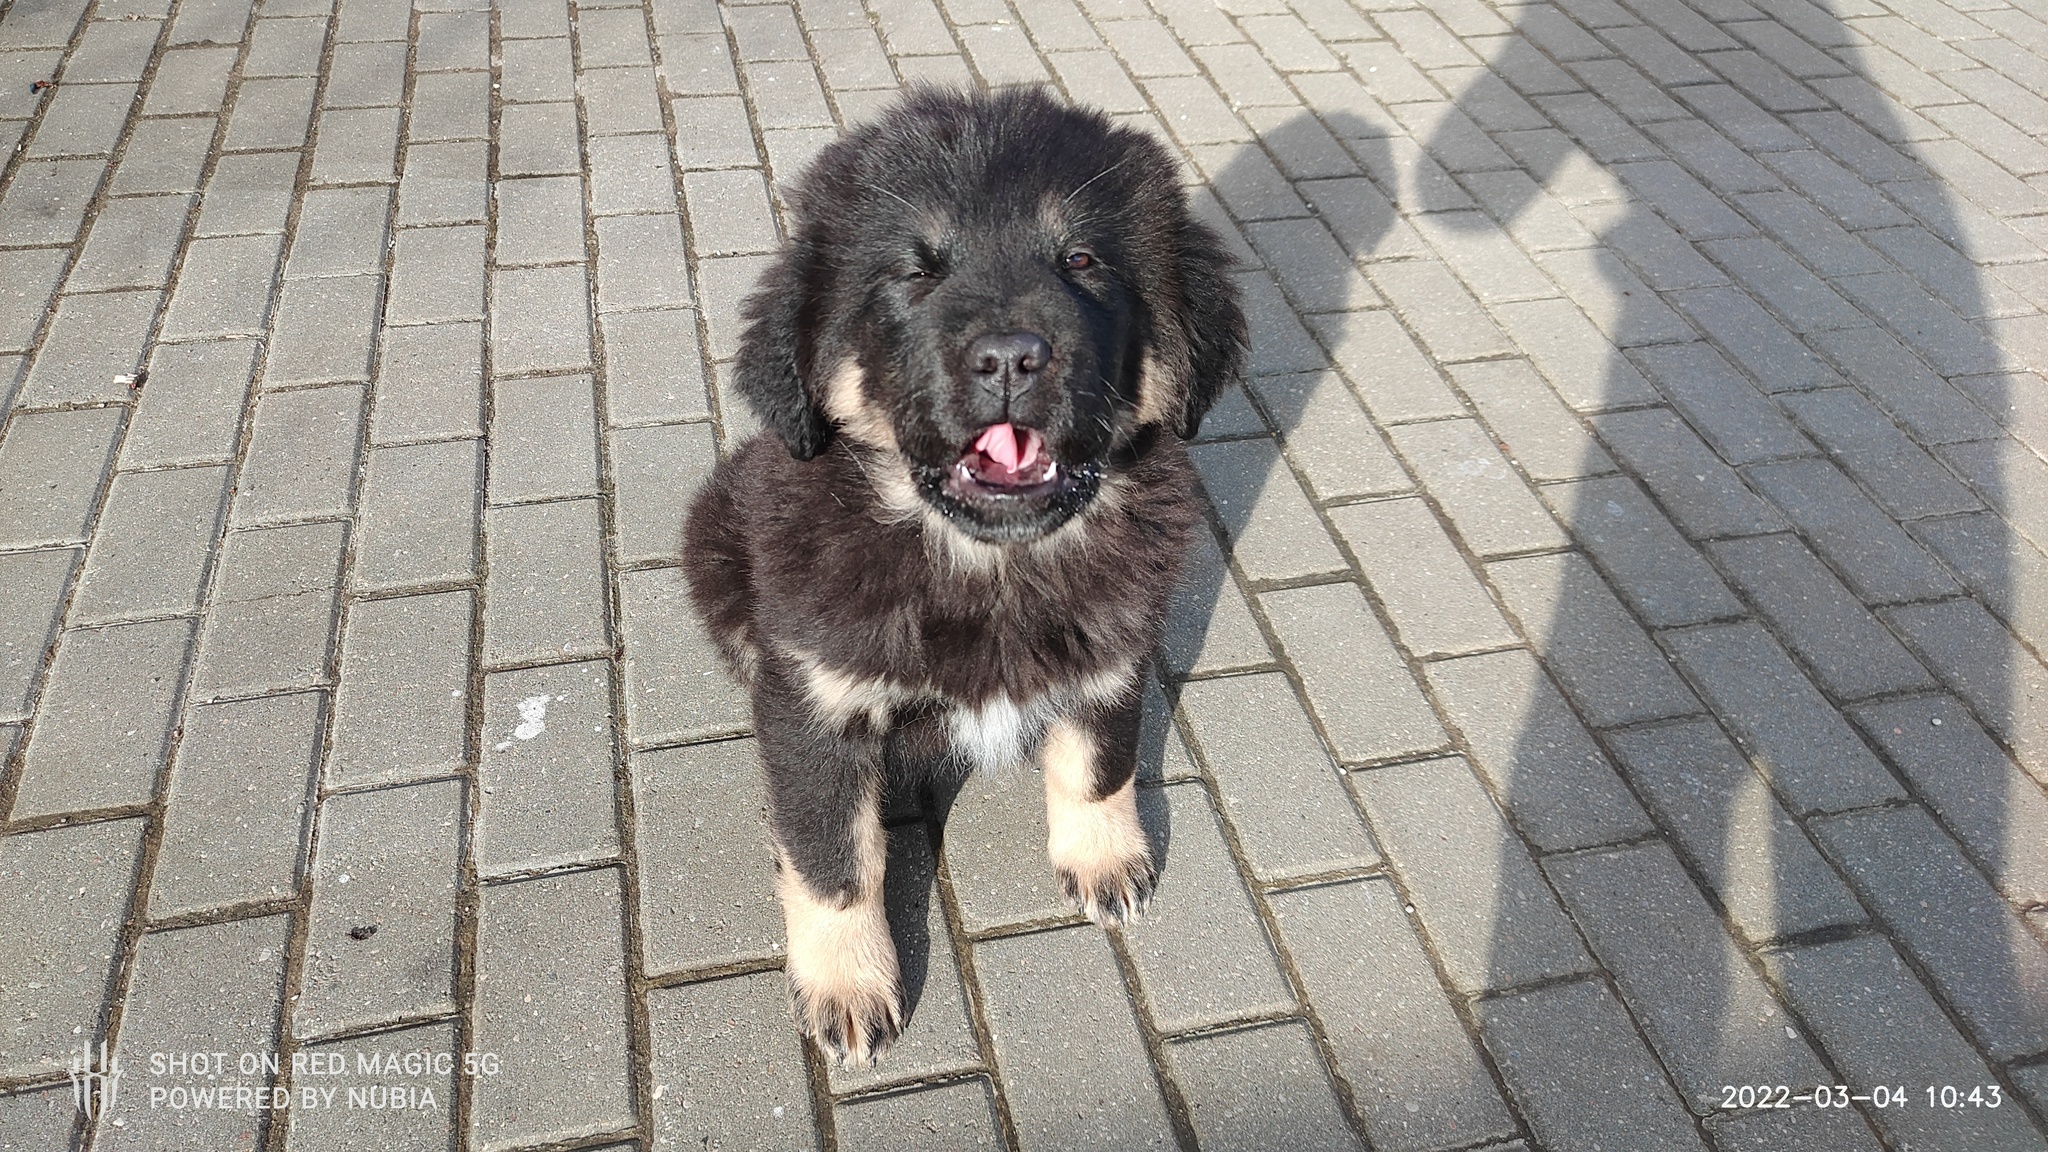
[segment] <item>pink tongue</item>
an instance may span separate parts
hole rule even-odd
[[[1006,422],[988,426],[975,441],[974,448],[999,464],[1007,471],[1014,472],[1035,463],[1041,448],[1042,438],[1035,430],[1025,429],[1021,449],[1015,427]]]

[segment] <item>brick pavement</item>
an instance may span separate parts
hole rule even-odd
[[[0,1149],[1083,1148],[2017,1150],[2048,1140],[2048,246],[2048,3],[2032,0],[827,0],[716,5],[707,0],[12,0],[0,28]],[[1221,402],[1193,453],[1214,508],[1149,692],[1141,809],[1166,853],[1153,915],[1108,936],[1062,908],[1047,868],[1034,774],[998,774],[892,807],[890,908],[915,1006],[903,1041],[876,1070],[827,1069],[790,1028],[747,711],[687,613],[675,564],[687,491],[754,424],[728,391],[738,300],[777,243],[782,186],[826,140],[910,81],[1049,84],[1173,142],[1199,209],[1236,250],[1255,333],[1249,387]],[[75,1109],[66,1062],[104,1040],[125,1074],[96,1124]],[[1724,1085],[1848,1085],[1847,1107],[1725,1110]],[[287,1111],[152,1108],[151,1090],[279,1088]],[[373,1083],[434,1107],[345,1106]],[[358,1060],[448,1056],[369,1074]]]

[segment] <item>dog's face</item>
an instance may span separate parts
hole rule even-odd
[[[813,458],[841,434],[899,466],[918,498],[969,537],[1000,544],[1036,540],[1087,508],[1120,456],[1160,428],[1188,437],[1240,362],[1245,330],[1219,240],[1189,217],[1172,163],[1157,142],[1033,89],[980,96],[921,89],[882,118],[828,147],[794,190],[795,235],[746,307],[750,321],[738,366],[739,386],[799,459]]]

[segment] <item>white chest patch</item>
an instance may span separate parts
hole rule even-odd
[[[952,746],[958,755],[980,769],[992,770],[1020,765],[1039,733],[1044,721],[1033,711],[1020,710],[1006,695],[999,695],[978,709],[954,708],[948,718]]]

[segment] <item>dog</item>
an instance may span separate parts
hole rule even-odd
[[[925,764],[956,770],[1037,762],[1044,775],[1051,864],[1065,895],[1096,923],[1117,924],[1145,908],[1157,874],[1134,800],[1141,668],[1161,636],[1168,595],[1202,514],[1184,443],[1242,366],[1247,332],[1221,239],[1191,215],[1172,160],[1156,139],[1031,87],[981,94],[918,87],[879,117],[826,147],[791,189],[792,234],[743,305],[744,330],[733,377],[764,427],[722,461],[693,500],[685,529],[685,569],[694,608],[752,701],[787,939],[786,967],[799,1028],[839,1062],[870,1065],[902,1029],[902,988],[883,905],[882,790],[891,765]]]

